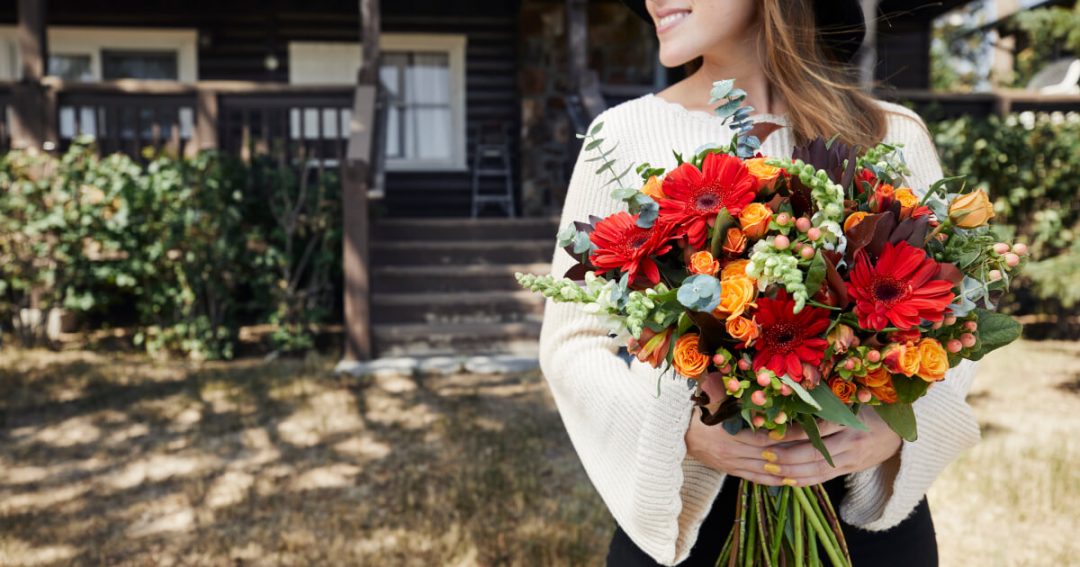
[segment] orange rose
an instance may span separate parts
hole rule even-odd
[[[746,273],[746,268],[749,263],[749,259],[738,259],[728,263],[722,268],[720,279],[723,281],[733,278],[742,277],[748,277]]]
[[[852,383],[846,381],[839,377],[833,376],[828,382],[830,388],[837,397],[846,404],[851,402],[851,396],[855,394],[857,387]]]
[[[979,189],[970,193],[961,195],[952,201],[948,207],[948,215],[953,224],[961,228],[976,228],[985,224],[995,216],[993,206],[984,190]]]
[[[890,404],[896,402],[898,398],[890,376],[888,383],[879,387],[868,388],[872,394],[876,397],[883,403]]]
[[[760,239],[766,232],[770,221],[772,217],[772,211],[762,203],[753,202],[745,207],[739,217],[740,226],[748,238],[753,239]]]
[[[772,190],[783,171],[779,168],[769,165],[765,163],[766,158],[754,158],[743,161],[749,171],[757,180],[757,186],[756,190],[759,192]]]
[[[643,193],[656,200],[664,198],[665,196],[662,189],[662,182],[655,176],[651,176],[646,183],[640,190]]]
[[[884,183],[877,186],[874,193],[869,199],[869,203],[871,211],[877,213],[887,210],[895,198],[895,191],[893,186]]]
[[[672,363],[677,372],[688,378],[696,378],[702,375],[707,368],[710,358],[699,351],[699,335],[692,333],[688,333],[679,337],[675,345]]]
[[[896,189],[894,196],[895,200],[901,204],[901,218],[906,218],[910,216],[912,212],[919,204],[919,199],[910,188],[903,187]]]
[[[938,340],[930,338],[925,338],[918,342],[917,348],[920,358],[919,368],[917,373],[919,377],[928,382],[933,382],[942,380],[950,367],[947,353]]]
[[[848,232],[868,215],[868,213],[863,211],[856,211],[851,214],[845,221],[843,227],[844,232],[847,233]]]
[[[713,312],[714,316],[730,320],[738,317],[744,313],[748,307],[753,306],[753,302],[756,298],[757,292],[754,282],[749,277],[732,277],[731,279],[723,280],[721,286],[720,303]]]
[[[869,388],[876,388],[881,387],[887,384],[891,384],[891,376],[887,369],[882,366],[875,370],[868,371],[866,376],[857,378],[858,381]]]
[[[702,274],[714,276],[720,271],[720,263],[714,258],[710,252],[706,251],[700,251],[691,255],[689,269],[692,274]]]
[[[882,356],[882,362],[889,372],[897,374],[902,374],[909,377],[914,376],[919,369],[921,358],[918,348],[910,344],[892,343],[884,349]]]
[[[749,346],[760,334],[760,328],[755,322],[745,317],[739,316],[726,321],[726,329],[729,335],[733,338],[744,343],[744,346]]]
[[[739,228],[729,228],[722,248],[725,253],[734,256],[740,255],[745,250],[747,243],[747,238],[745,233]]]

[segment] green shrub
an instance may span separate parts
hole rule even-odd
[[[1024,271],[1031,286],[1021,284],[1016,294],[1017,311],[1062,315],[1077,306],[1075,268],[1080,262],[1080,248],[1075,243],[1080,231],[1080,208],[1076,205],[1080,190],[1080,113],[1039,114],[1027,112],[1002,118],[994,116],[985,119],[963,118],[939,122],[931,125],[945,170],[953,174],[964,175],[973,183],[988,190],[994,199],[1003,238],[1029,243],[1033,260]]]
[[[190,159],[150,155],[145,166],[121,153],[99,158],[89,144],[76,144],[60,158],[13,151],[0,159],[0,316],[9,322],[20,309],[63,307],[114,325],[124,324],[126,315],[137,328],[135,340],[152,353],[177,352],[199,359],[232,357],[241,322],[275,322],[287,330],[276,333],[275,347],[295,351],[311,346],[311,325],[328,317],[325,298],[340,260],[336,179],[322,175],[312,189],[285,170],[258,161],[253,167],[211,151]]]

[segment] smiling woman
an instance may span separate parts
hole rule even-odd
[[[824,486],[837,510],[854,565],[937,565],[935,531],[924,496],[932,480],[962,451],[978,441],[978,426],[965,399],[974,371],[973,363],[960,364],[913,407],[920,427],[918,441],[903,441],[874,410],[858,413],[865,430],[825,423],[817,427],[836,464],[827,463],[798,424],[779,439],[744,430],[735,435],[697,419],[683,380],[671,380],[645,362],[660,344],[678,340],[665,333],[641,333],[642,354],[627,367],[603,320],[564,303],[547,303],[540,347],[540,363],[579,457],[618,524],[608,555],[608,565],[714,565],[733,522],[739,479],[766,486]],[[676,152],[693,156],[708,144],[721,148],[733,139],[725,120],[715,115],[707,94],[716,80],[731,79],[746,92],[746,104],[754,110],[747,127],[761,138],[761,156],[790,156],[796,145],[821,136],[866,149],[882,142],[903,145],[910,186],[921,192],[943,177],[933,144],[920,117],[903,107],[874,100],[855,85],[848,65],[864,36],[863,15],[857,0],[625,0],[626,4],[656,28],[660,62],[669,68],[695,62],[696,70],[678,84],[609,109],[589,128],[616,146],[604,157],[624,167]],[[685,251],[701,248],[721,208],[742,209],[770,182],[735,159],[729,168],[717,154],[709,154],[696,172],[683,171],[679,162],[652,164],[669,172],[660,187],[642,189],[660,195],[659,216],[687,226]],[[788,297],[758,298],[757,342],[765,347],[752,365],[823,383],[832,373],[814,365],[821,360],[800,350],[809,341],[820,342],[825,329],[815,307],[807,307],[797,319],[764,320],[774,302],[789,302]],[[591,216],[624,215],[586,154],[574,169],[560,225]],[[739,275],[723,267],[718,313],[737,320],[747,299],[740,291]],[[714,242],[714,249],[739,255],[747,241],[738,227]],[[678,370],[687,378],[699,369],[686,342],[676,348]],[[560,278],[575,260],[556,251],[551,273]],[[773,221],[759,210],[746,217],[746,230]],[[777,236],[774,245],[785,250],[796,241]],[[734,324],[730,335],[750,337],[753,333]],[[678,187],[689,172],[697,175],[680,194]],[[790,224],[790,214],[777,212],[776,224]],[[715,273],[707,258],[693,264]],[[752,282],[746,288],[753,299],[756,289]]]

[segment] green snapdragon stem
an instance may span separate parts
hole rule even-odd
[[[808,563],[809,567],[820,567],[820,559],[818,554],[817,539],[813,530],[808,532]]]
[[[772,567],[773,563],[771,559],[769,551],[767,534],[772,527],[768,511],[770,508],[766,502],[767,494],[765,488],[755,483],[754,487],[756,499],[758,507],[758,528],[757,532],[759,537],[760,553],[766,567]]]
[[[851,557],[842,528],[840,525],[839,518],[823,485],[816,485],[811,489],[816,492],[819,500],[833,529],[833,533],[838,541],[840,550],[849,563],[851,562]]]
[[[732,551],[732,546],[734,530],[730,530],[728,534],[721,552],[716,562],[715,567],[722,567],[724,563],[726,563]]]
[[[803,567],[804,554],[803,543],[803,528],[802,509],[797,501],[798,489],[792,486],[791,490],[794,497],[792,503],[792,517],[794,536],[794,540],[793,544],[794,552],[795,567]]]
[[[824,514],[819,502],[819,494],[815,491],[813,487],[806,487],[805,491],[807,494],[807,499],[811,504],[814,510],[814,516],[821,521],[827,526],[826,533],[822,538],[823,545],[825,541],[840,552],[841,548],[837,539],[836,530],[834,529],[830,519]],[[850,564],[850,558],[844,553],[845,560]]]
[[[806,513],[806,518],[811,527],[816,531],[819,539],[834,567],[849,567],[849,563],[841,559],[835,546],[832,545],[827,534],[829,533],[822,524],[819,517],[815,512],[813,506],[808,499],[805,491],[809,489],[801,487],[794,488],[794,494],[799,504]],[[797,541],[797,545],[802,543]]]
[[[757,529],[757,497],[756,484],[749,484],[748,491],[750,498],[749,516],[748,527],[751,531],[747,540],[747,545],[743,563],[743,567],[754,567],[755,550],[757,539],[756,533]]]
[[[774,524],[774,530],[771,535],[772,536],[771,549],[771,563],[775,565],[778,562],[783,544],[783,537],[785,529],[787,517],[787,512],[791,488],[789,487],[782,487],[780,491],[779,505],[777,508],[777,513]]]

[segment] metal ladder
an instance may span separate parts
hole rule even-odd
[[[481,129],[477,132],[473,163],[472,198],[471,217],[476,218],[485,205],[492,204],[500,206],[506,211],[508,217],[515,217],[515,207],[513,189],[513,172],[511,164],[509,136],[504,125],[497,128],[494,133],[490,130]],[[503,192],[493,193],[486,193],[481,190],[481,180],[487,178],[497,178],[501,176],[504,180]]]

